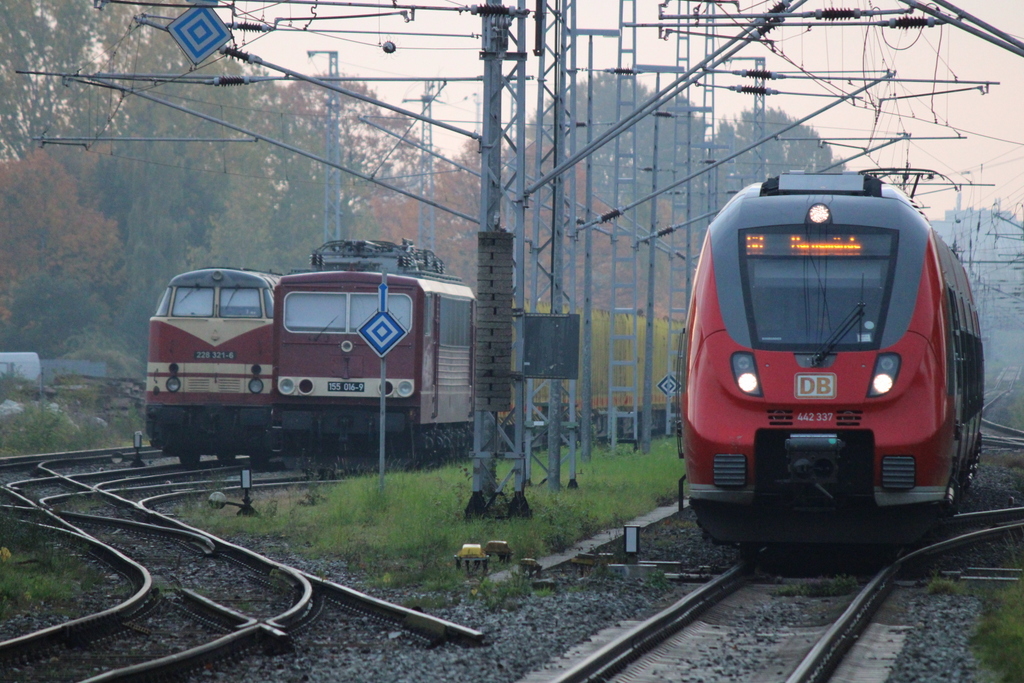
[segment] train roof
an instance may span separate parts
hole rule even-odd
[[[328,242],[314,250],[310,257],[311,268],[320,271],[335,271],[380,272],[385,269],[391,274],[440,280],[448,282],[462,282],[459,278],[445,273],[445,263],[430,250],[415,247],[411,241],[403,239],[402,245],[380,240],[342,240]]]
[[[281,278],[280,284],[285,287],[301,287],[305,285],[335,285],[342,283],[369,285],[375,287],[381,283],[381,274],[377,272],[347,271],[341,270],[329,270],[290,274]],[[416,287],[427,293],[436,293],[465,298],[476,298],[471,288],[460,281],[445,281],[407,275],[394,275],[389,273],[388,280],[389,286],[403,285]]]
[[[850,172],[831,174],[817,174],[790,172],[757,184],[748,186],[736,194],[721,210],[711,225],[711,231],[787,225],[803,225],[807,220],[808,209],[814,204],[823,203],[829,206],[834,224],[882,227],[926,234],[930,228],[928,221],[914,204],[902,191],[871,176]]]
[[[280,276],[251,270],[228,268],[206,268],[180,274],[172,278],[168,286],[179,287],[216,287],[241,288],[273,288]]]

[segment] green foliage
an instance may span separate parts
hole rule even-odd
[[[929,595],[958,595],[964,593],[964,588],[962,584],[950,578],[937,575],[933,575],[927,584],[926,591]]]
[[[855,577],[847,575],[839,575],[832,578],[823,578],[807,582],[800,582],[783,586],[776,590],[776,595],[790,597],[831,597],[845,595],[853,592],[858,589],[859,585]]]
[[[0,621],[15,612],[26,609],[38,603],[70,603],[76,593],[97,583],[100,579],[99,574],[84,564],[74,555],[58,545],[51,533],[35,525],[22,522],[7,513],[0,511],[0,570]]]
[[[523,573],[513,572],[508,580],[497,582],[484,578],[476,588],[471,589],[470,593],[472,597],[479,600],[491,611],[512,610],[517,606],[519,600],[528,596],[532,593],[530,581]]]
[[[309,506],[305,488],[278,494],[257,494],[253,506],[262,514],[254,518],[239,518],[231,510],[211,510],[202,499],[184,512],[192,523],[222,535],[241,533],[289,536],[291,546],[317,556],[337,556],[377,577],[381,585],[451,585],[466,577],[454,568],[453,555],[463,544],[505,540],[514,553],[513,562],[525,557],[541,557],[567,548],[600,530],[615,527],[657,506],[659,500],[672,498],[683,467],[675,452],[673,439],[657,441],[650,455],[596,451],[591,461],[578,466],[579,489],[551,492],[540,486],[527,489],[526,495],[533,515],[530,519],[465,518],[464,509],[471,493],[471,475],[461,463],[427,472],[388,472],[383,493],[379,490],[377,476],[354,477],[334,485],[321,484],[315,489],[324,500]],[[268,517],[262,510],[276,500],[276,517]]]
[[[75,421],[54,404],[35,404],[25,405],[23,412],[0,421],[0,455],[13,455],[70,451],[121,445],[131,443],[131,435],[142,426],[142,417],[137,413],[133,413],[124,418],[114,418],[107,427],[87,418]]]
[[[976,654],[984,665],[998,676],[997,680],[1003,683],[1014,683],[1024,680],[1024,584],[1016,582],[1009,587],[999,592],[992,597],[972,642]]]

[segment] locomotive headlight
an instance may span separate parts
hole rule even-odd
[[[885,353],[879,355],[876,361],[871,383],[868,394],[869,397],[875,397],[883,395],[889,392],[893,387],[899,371],[900,365],[900,355],[893,353]]]
[[[278,389],[281,394],[287,395],[292,394],[295,390],[295,385],[294,380],[289,378],[285,378],[278,381]]]
[[[808,211],[807,218],[811,223],[820,224],[828,222],[831,217],[830,209],[827,205],[818,203],[811,206]]]
[[[175,376],[171,376],[166,382],[166,387],[168,391],[172,392],[176,392],[180,390],[181,386],[181,382],[179,378]]]
[[[754,396],[762,396],[762,393],[753,354],[746,352],[737,352],[732,355],[731,360],[732,369],[737,386],[745,393]]]
[[[248,388],[250,392],[254,394],[258,394],[262,392],[264,388],[264,384],[262,380],[258,378],[252,378],[248,383]]]
[[[412,381],[408,380],[401,380],[397,386],[397,393],[399,397],[405,398],[411,396],[414,390],[414,385]]]

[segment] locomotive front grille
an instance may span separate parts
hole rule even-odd
[[[743,487],[746,483],[746,457],[741,454],[715,454],[713,467],[714,485],[720,487]]]
[[[863,411],[855,410],[841,410],[836,413],[836,423],[838,427],[855,427],[860,426]]]
[[[187,377],[184,381],[184,392],[199,392],[206,393],[211,391],[211,386],[212,382],[211,378]]]
[[[770,426],[788,426],[793,424],[793,410],[789,409],[769,409],[767,412],[768,421]]]
[[[885,456],[882,460],[882,487],[888,489],[907,490],[916,487],[916,463],[913,456]]]
[[[241,378],[219,378],[217,382],[217,391],[224,393],[242,393],[242,382]]]

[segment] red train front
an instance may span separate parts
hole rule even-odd
[[[197,465],[202,454],[211,454],[228,461],[238,454],[248,454],[256,461],[264,461],[270,456],[266,436],[270,427],[271,407],[273,290],[279,276],[226,268],[211,268],[184,273],[172,279],[150,322],[146,404],[146,429],[152,444],[189,466]]]
[[[920,537],[944,511],[955,507],[977,467],[982,386],[982,352],[978,320],[963,267],[905,195],[871,177],[852,174],[811,175],[793,173],[745,189],[729,202],[709,228],[696,274],[683,355],[682,441],[692,504],[701,525],[716,541],[742,543],[905,543]]]
[[[419,463],[468,452],[473,401],[473,333],[474,299],[471,288],[443,273],[443,265],[431,252],[383,242],[344,241],[325,244],[313,254],[314,266],[322,271],[283,276],[277,291],[278,316],[275,320],[275,364],[277,372],[274,411],[276,438],[286,458],[307,458],[322,463],[335,461],[344,465],[376,461],[379,435],[380,359],[357,331],[377,311],[382,268],[388,271],[388,310],[408,334],[387,353],[386,426],[388,457]]]

